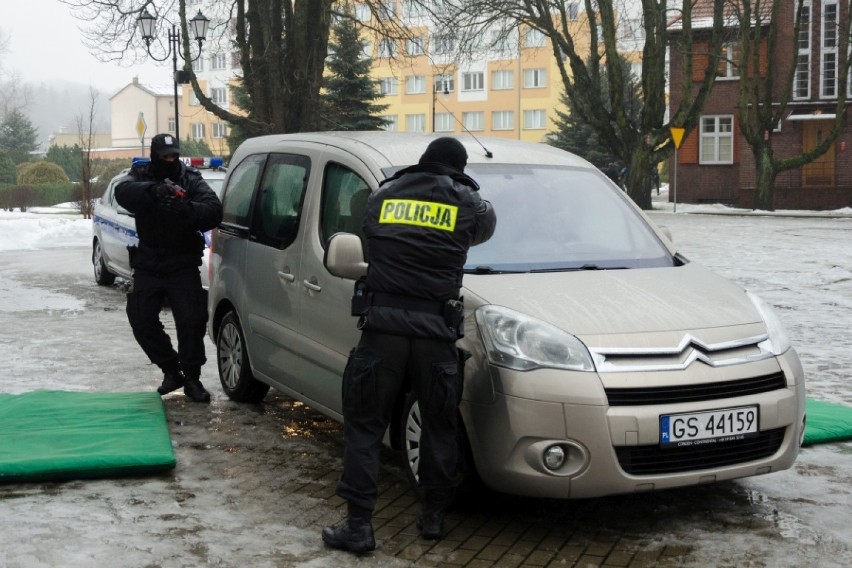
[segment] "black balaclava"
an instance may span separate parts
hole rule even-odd
[[[182,172],[182,165],[180,161],[176,160],[169,162],[162,159],[163,156],[172,155],[180,156],[180,151],[178,142],[172,135],[166,134],[159,134],[153,137],[151,144],[151,162],[149,167],[149,171],[155,178],[163,180],[167,178],[176,183]]]
[[[468,156],[464,146],[457,139],[450,137],[442,137],[434,140],[428,145],[426,150],[418,161],[422,164],[430,162],[435,163],[440,163],[453,168],[459,171],[463,171],[467,163]]]

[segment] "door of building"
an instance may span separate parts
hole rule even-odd
[[[835,147],[833,143],[828,151],[810,163],[802,166],[802,187],[833,187],[836,182],[836,160]],[[804,122],[803,135],[803,152],[808,152],[821,143],[830,131],[832,122],[824,121]]]

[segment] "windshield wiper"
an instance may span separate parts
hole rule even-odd
[[[525,273],[529,271],[523,270],[511,270],[495,269],[490,266],[484,265],[479,265],[473,268],[465,268],[463,273],[470,274],[494,274]]]
[[[630,267],[622,266],[603,266],[596,264],[589,263],[578,267],[562,267],[530,270],[531,273],[562,272],[560,271],[576,271],[599,270],[618,270],[627,269]]]

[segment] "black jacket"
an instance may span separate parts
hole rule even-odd
[[[481,199],[476,182],[460,171],[435,163],[424,163],[405,168],[384,182],[368,201],[364,223],[364,232],[370,261],[367,276],[367,290],[379,298],[390,297],[412,298],[415,306],[421,299],[439,306],[448,300],[458,299],[468,250],[472,246],[487,241],[492,235],[496,225],[496,215],[490,203]],[[367,328],[416,336],[455,339],[453,334],[448,335],[443,316],[428,307],[424,310],[395,307],[378,299],[367,318]]]
[[[189,205],[186,216],[177,216],[161,208],[157,199],[156,187],[164,181],[151,174],[147,165],[132,168],[124,180],[119,182],[115,190],[116,201],[134,215],[139,242],[138,250],[131,250],[131,267],[162,273],[169,273],[191,266],[200,266],[204,247],[203,233],[218,226],[222,218],[222,206],[218,198],[197,170],[181,164],[181,175],[174,182],[186,192],[184,199]]]

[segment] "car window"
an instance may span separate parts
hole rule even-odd
[[[321,233],[324,245],[333,234],[340,232],[344,232],[356,234],[364,241],[362,224],[367,201],[370,194],[370,188],[366,181],[349,168],[338,163],[330,162],[326,167],[323,180]]]
[[[466,266],[470,270],[480,267],[507,270],[550,270],[608,268],[632,268],[656,266],[673,266],[674,260],[649,226],[628,202],[623,192],[606,183],[602,175],[591,169],[553,166],[484,164],[469,164],[467,172],[479,183],[481,196],[493,204],[497,217],[497,225],[493,237],[481,245],[471,248]]]
[[[243,227],[248,227],[251,200],[264,163],[266,158],[265,154],[250,155],[236,167],[231,175],[228,186],[223,197],[223,223],[228,223]]]
[[[221,198],[222,190],[224,179],[222,178],[210,178],[204,177],[205,181],[208,185],[217,195],[217,196]]]
[[[310,167],[310,159],[304,156],[289,154],[271,154],[267,163],[258,193],[255,221],[252,232],[259,242],[282,248],[293,242],[298,228]]]

